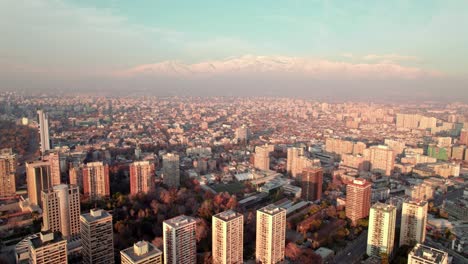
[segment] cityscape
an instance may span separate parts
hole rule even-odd
[[[292,0],[288,1],[233,1],[1,0],[0,5],[0,232],[0,264],[398,264],[468,264],[468,35],[461,32],[468,27],[468,2],[463,0],[387,1]]]

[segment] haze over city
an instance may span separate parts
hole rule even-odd
[[[129,89],[139,95],[238,96],[288,96],[342,100],[351,99],[420,100],[467,100],[468,38],[462,29],[468,27],[465,1],[351,1],[236,1],[225,3],[214,1],[179,2],[143,1],[136,3],[125,1],[93,1],[41,0],[27,1],[5,0],[0,2],[0,32],[3,36],[0,45],[0,66],[1,90],[53,92],[58,93],[101,91],[110,94],[126,94]]]
[[[250,1],[74,0],[0,0],[0,264],[375,264],[468,264],[468,69],[468,0],[427,0],[349,1],[327,0]]]

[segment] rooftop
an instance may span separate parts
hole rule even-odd
[[[50,231],[43,231],[38,235],[40,236],[35,237],[30,240],[31,242],[32,247],[36,249],[49,245],[59,242],[64,241],[60,232],[56,232],[54,233]]]
[[[443,260],[448,258],[448,253],[443,251],[426,246],[424,245],[418,244],[411,250],[410,254],[411,256],[426,260],[427,261],[431,261],[435,263],[442,263],[442,259]]]
[[[162,254],[162,251],[152,244],[146,241],[140,241],[136,243],[135,243],[133,247],[130,247],[121,251],[121,253],[131,260],[135,263],[144,259]]]
[[[81,217],[85,219],[88,222],[92,222],[100,220],[111,216],[107,211],[100,209],[91,209],[90,213],[86,213],[81,215]]]
[[[275,215],[283,211],[287,211],[286,210],[274,204],[269,204],[271,205],[267,205],[267,206],[260,209],[258,211],[271,215]]]
[[[228,210],[223,212],[222,212],[218,214],[214,215],[214,217],[218,218],[225,221],[234,219],[240,216],[242,216],[242,214],[238,213],[233,210]]]
[[[191,224],[196,222],[195,218],[183,215],[181,215],[171,219],[165,220],[163,223],[175,228],[180,227]]]

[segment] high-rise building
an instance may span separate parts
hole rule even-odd
[[[104,162],[92,162],[86,164],[83,168],[83,185],[84,195],[89,197],[92,199],[98,199],[98,198],[110,196],[109,170],[109,166],[102,163]]]
[[[289,147],[287,150],[287,163],[286,168],[287,172],[291,174],[294,178],[296,175],[296,168],[297,160],[299,157],[304,155],[304,149],[299,147]]]
[[[468,129],[462,129],[460,134],[459,143],[464,145],[468,145]]]
[[[70,241],[79,237],[80,229],[80,207],[79,190],[77,186],[63,184],[54,186],[52,189],[42,191],[43,211],[43,226],[44,230],[49,230],[53,232],[60,231],[64,238]]]
[[[114,263],[113,231],[112,216],[107,212],[101,209],[93,209],[88,213],[82,214],[80,217],[80,232],[82,248],[83,263],[88,264],[101,264]]]
[[[162,255],[162,251],[152,244],[146,241],[140,241],[136,243],[135,242],[134,246],[120,251],[121,259],[121,264],[163,264]]]
[[[385,145],[390,147],[395,153],[395,155],[400,154],[402,154],[404,150],[406,147],[405,142],[397,140],[387,139],[385,139],[384,142]]]
[[[153,190],[154,186],[154,177],[155,169],[154,164],[149,161],[140,161],[134,162],[130,165],[130,192],[133,196],[139,193],[147,193],[152,190]]]
[[[356,224],[358,220],[367,217],[369,214],[371,199],[371,183],[366,181],[365,179],[354,179],[351,183],[347,184],[346,191],[346,205],[345,209],[346,215],[349,219],[351,219],[353,224]]]
[[[50,165],[50,172],[52,183],[52,185],[57,185],[61,184],[61,179],[60,162],[60,158],[58,150],[57,152],[50,152],[46,155],[44,157],[44,161],[48,161]]]
[[[31,239],[29,243],[29,264],[68,264],[67,247],[67,241],[61,237],[60,232],[43,231],[37,236]]]
[[[41,192],[52,188],[52,182],[50,172],[50,165],[48,162],[40,161],[34,161],[32,162],[27,162],[26,165],[27,182],[27,186],[29,201],[32,205],[42,206]]]
[[[383,175],[390,176],[394,167],[394,163],[395,157],[393,150],[387,146],[383,145],[377,146],[371,146],[368,150],[368,159],[370,162],[370,167],[371,171],[382,173]]]
[[[48,117],[46,113],[42,110],[38,110],[37,112],[38,116],[39,129],[40,139],[40,149],[42,154],[44,155],[47,150],[50,150],[50,143],[49,130]]]
[[[303,170],[301,183],[302,187],[301,195],[304,200],[309,201],[313,201],[320,200],[322,196],[323,173],[322,168],[318,167],[310,167]]]
[[[196,221],[194,218],[183,215],[163,221],[164,263],[167,264],[189,264],[196,263],[196,238],[195,234],[196,226]]]
[[[180,186],[180,177],[179,158],[179,154],[168,153],[164,155],[163,156],[162,168],[163,178],[163,183],[169,186],[170,187],[176,187],[176,188]]]
[[[413,248],[408,255],[408,264],[448,264],[448,260],[449,258],[448,253],[431,247],[420,244],[416,244]]]
[[[427,214],[428,206],[427,201],[411,201],[407,202],[404,202],[402,206],[402,215],[400,229],[400,241],[399,246],[406,245],[414,246],[417,243],[422,243],[425,241],[426,231]]]
[[[83,165],[80,166],[72,167],[69,169],[69,182],[71,185],[75,185],[79,187],[81,193],[82,192],[83,194]]]
[[[256,218],[256,261],[265,264],[271,264],[280,262],[284,260],[285,248],[286,222],[286,210],[273,204],[272,204],[257,210]]]
[[[275,146],[263,145],[265,146],[256,146],[255,148],[254,161],[254,167],[260,170],[262,170],[266,171],[270,169],[270,159],[269,154],[274,150],[271,148]]]
[[[409,196],[412,200],[428,200],[433,198],[434,193],[434,189],[430,185],[423,183],[416,185],[410,187],[405,190],[405,195]]]
[[[0,152],[0,197],[4,197],[13,196],[16,194],[16,183],[15,179],[16,167],[16,156],[11,149],[2,149]]]
[[[394,245],[396,218],[396,207],[388,204],[376,203],[371,207],[370,211],[369,224],[367,244],[367,248],[366,253],[370,256],[375,256],[379,257],[382,254],[391,255],[393,251]]]
[[[241,142],[247,142],[249,134],[249,130],[247,126],[243,125],[236,129],[235,135],[235,139],[236,139]]]
[[[243,215],[232,210],[229,210],[224,212],[217,214],[212,217],[212,248],[213,264],[239,264],[243,263]]]

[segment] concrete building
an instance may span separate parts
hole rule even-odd
[[[367,248],[366,253],[370,256],[381,256],[381,254],[387,254],[387,257],[391,255],[393,251],[394,245],[396,218],[396,207],[392,205],[384,204],[380,203],[376,203],[371,207],[370,211],[369,224],[367,244]]]
[[[48,162],[40,161],[34,161],[32,162],[26,163],[27,188],[28,192],[29,201],[31,205],[42,206],[42,200],[41,193],[43,190],[47,190],[52,188],[52,182],[50,172],[50,165]]]
[[[83,165],[80,166],[72,167],[69,169],[69,182],[71,185],[75,185],[79,187],[81,193],[83,193]]]
[[[462,129],[460,134],[459,143],[464,145],[468,145],[468,130],[466,129]]]
[[[287,173],[291,174],[294,178],[295,177],[300,173],[301,173],[303,168],[300,169],[298,168],[300,164],[298,164],[299,158],[300,157],[304,155],[304,149],[299,147],[291,147],[287,149],[287,162],[286,167]]]
[[[389,147],[384,145],[377,146],[371,146],[368,150],[368,159],[370,163],[370,167],[371,171],[380,173],[387,176],[390,176],[394,167],[394,163],[395,157],[393,150]]]
[[[31,239],[29,243],[29,264],[68,264],[67,249],[67,241],[61,237],[60,232],[43,231],[37,236]]]
[[[262,170],[266,171],[270,169],[270,160],[269,153],[273,151],[272,146],[266,145],[262,146],[256,146],[255,148],[254,161],[254,167],[260,170]]]
[[[42,110],[38,110],[37,112],[38,116],[39,132],[40,138],[40,149],[43,156],[45,154],[47,150],[50,150],[50,143],[49,130],[48,117],[46,113]]]
[[[312,168],[307,168],[303,170],[302,175],[301,185],[302,189],[301,194],[303,199],[307,201],[313,201],[320,200],[322,197],[323,174],[323,169],[319,167],[310,167]]]
[[[57,185],[50,189],[42,191],[43,211],[43,229],[52,231],[53,232],[60,231],[64,238],[70,241],[79,238],[80,230],[80,205],[79,190],[77,186],[63,184]]]
[[[412,249],[408,255],[408,264],[449,264],[448,260],[449,258],[448,253],[431,247],[420,244],[416,244],[414,248]]]
[[[399,246],[408,245],[412,246],[418,243],[424,243],[426,235],[427,214],[428,206],[427,201],[410,201],[408,202],[404,202],[402,206],[402,215],[400,229],[400,239]]]
[[[420,183],[422,184],[415,185],[405,189],[405,195],[409,196],[412,200],[425,200],[432,199],[434,194],[434,190],[433,189],[430,185],[424,183]]]
[[[97,199],[110,196],[109,170],[109,166],[104,164],[101,162],[92,162],[86,164],[83,168],[83,187],[84,195],[92,199]]]
[[[176,187],[176,188],[180,186],[180,176],[179,159],[179,155],[171,153],[170,153],[163,155],[162,167],[163,179],[163,183],[169,186],[170,187]]]
[[[2,149],[0,152],[0,197],[4,197],[13,196],[16,194],[16,183],[15,179],[16,167],[16,156],[11,149]]]
[[[243,264],[243,215],[232,210],[229,210],[224,212],[217,214],[212,217],[212,248],[213,264]]]
[[[286,227],[286,210],[273,204],[272,204],[257,210],[256,221],[256,261],[265,264],[272,264],[280,262],[284,260]]]
[[[120,251],[121,259],[121,264],[163,264],[162,255],[162,251],[152,244],[146,241],[140,241],[136,243],[135,242],[134,246]]]
[[[53,186],[61,184],[61,179],[60,160],[60,155],[58,151],[54,151],[56,152],[48,152],[48,154],[44,156],[44,161],[45,161],[49,162],[50,166],[50,172],[52,184]]]
[[[134,162],[130,165],[130,192],[133,196],[139,193],[147,193],[154,189],[154,182],[155,168],[154,164],[149,161],[140,161]]]
[[[345,210],[347,218],[351,219],[353,224],[356,224],[358,220],[367,217],[369,214],[371,199],[371,188],[372,184],[364,179],[354,179],[351,183],[347,184],[346,189],[346,206]]]
[[[239,127],[238,127],[235,132],[235,139],[236,139],[240,142],[247,142],[248,140],[249,134],[249,130],[247,126],[243,125]]]
[[[83,263],[88,264],[103,264],[114,263],[113,231],[112,216],[107,212],[101,209],[91,209],[90,213],[85,213],[80,216],[80,230],[82,249]]]
[[[195,237],[196,221],[194,218],[182,215],[163,221],[164,261],[165,264],[189,264],[196,263],[196,235]]]

